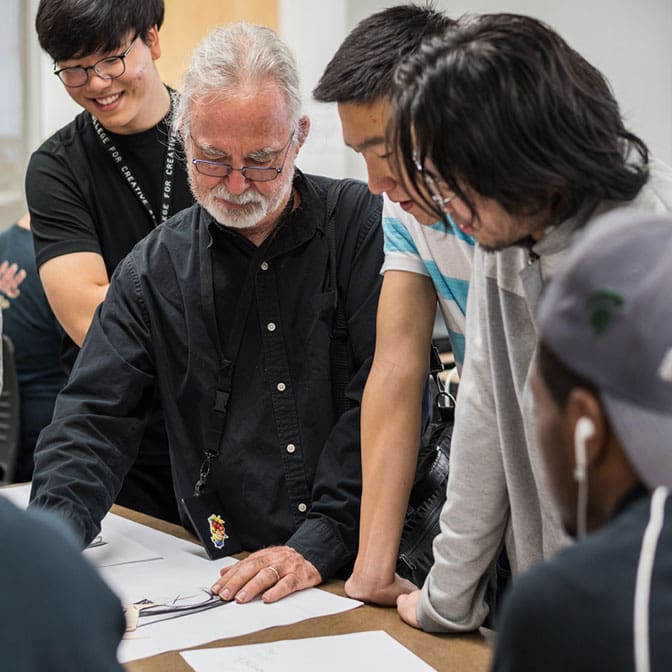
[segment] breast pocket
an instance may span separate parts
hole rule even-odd
[[[330,380],[331,376],[331,342],[335,319],[336,289],[313,295],[310,302],[311,312],[310,310],[311,320],[307,332],[305,364],[302,368],[305,373],[305,377],[314,380]]]

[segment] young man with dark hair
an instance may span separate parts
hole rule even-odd
[[[139,240],[171,215],[193,203],[183,165],[177,159],[179,148],[168,127],[172,93],[162,82],[155,64],[161,53],[158,32],[164,18],[164,0],[93,0],[83,3],[78,0],[40,0],[35,23],[40,44],[54,61],[54,70],[72,99],[84,109],[75,119],[48,139],[32,156],[26,176],[26,189],[40,277],[50,304],[67,335],[63,345],[63,361],[68,372],[88,331],[94,312],[107,293],[110,277],[118,264]],[[158,412],[148,424],[139,457],[119,496],[118,503],[170,520],[178,521],[171,483],[164,423]]]
[[[312,95],[321,102],[337,102],[345,143],[365,159],[370,192],[384,194],[383,225],[385,248],[384,276],[377,316],[376,350],[373,365],[366,386],[362,411],[362,444],[363,486],[360,545],[354,571],[345,587],[350,596],[384,604],[394,604],[398,595],[414,587],[395,573],[398,549],[418,455],[423,387],[425,383],[437,301],[449,332],[455,360],[460,367],[464,356],[464,319],[474,242],[451,224],[445,225],[423,207],[415,203],[397,178],[389,162],[390,152],[386,138],[394,71],[401,59],[413,52],[425,37],[440,36],[455,23],[429,5],[402,4],[383,10],[363,19],[344,40],[325,70]]]
[[[504,601],[494,661],[494,671],[524,671],[665,670],[672,665],[672,641],[669,636],[672,601],[669,587],[672,582],[672,450],[669,443],[672,430],[672,313],[672,216],[625,209],[606,215],[582,234],[542,296],[538,319],[540,344],[531,378],[536,405],[538,442],[545,474],[564,527],[579,542],[520,577]]]
[[[399,168],[438,215],[449,215],[462,230],[477,240],[467,314],[469,342],[460,389],[451,454],[451,473],[440,533],[434,544],[435,563],[421,591],[398,599],[399,610],[405,621],[431,631],[467,631],[481,626],[490,611],[485,598],[488,573],[504,545],[514,574],[553,554],[567,541],[544,480],[536,442],[530,375],[537,334],[533,316],[541,290],[565,254],[572,234],[605,210],[627,204],[654,211],[672,210],[672,171],[649,157],[645,143],[626,129],[606,79],[546,25],[530,17],[500,14],[464,18],[440,39],[426,42],[396,71],[392,146],[399,149]]]

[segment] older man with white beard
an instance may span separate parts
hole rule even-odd
[[[52,424],[43,433],[38,444],[31,506],[56,509],[72,521],[84,545],[94,537],[135,456],[153,395],[158,395],[166,421],[176,496],[183,502],[182,521],[196,529],[213,556],[243,549],[253,553],[216,579],[212,590],[226,600],[248,601],[259,595],[269,602],[349,570],[356,553],[361,482],[359,444],[359,405],[374,346],[375,317],[382,259],[381,202],[361,183],[304,175],[294,165],[309,128],[309,119],[301,115],[297,70],[288,48],[268,29],[241,23],[214,30],[195,52],[173,120],[174,129],[183,138],[191,187],[198,204],[176,215],[137,245],[116,271],[104,303],[98,311],[70,381],[58,399]]]

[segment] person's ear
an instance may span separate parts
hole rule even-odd
[[[607,420],[598,397],[591,390],[581,387],[575,387],[568,396],[563,414],[567,441],[573,448],[575,469],[574,473],[575,479],[579,481],[584,478],[588,469],[600,461],[606,449],[607,427]]]
[[[150,52],[153,60],[157,60],[161,55],[161,51],[158,27],[155,25],[148,30],[144,41],[150,49]]]
[[[297,141],[298,143],[297,152],[303,145],[308,136],[310,129],[310,120],[308,116],[304,116],[299,119],[297,133]]]

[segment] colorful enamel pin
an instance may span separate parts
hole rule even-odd
[[[214,546],[219,549],[223,548],[225,540],[229,538],[226,532],[225,523],[221,516],[216,514],[212,514],[208,517],[208,521],[210,530],[210,538]]]

